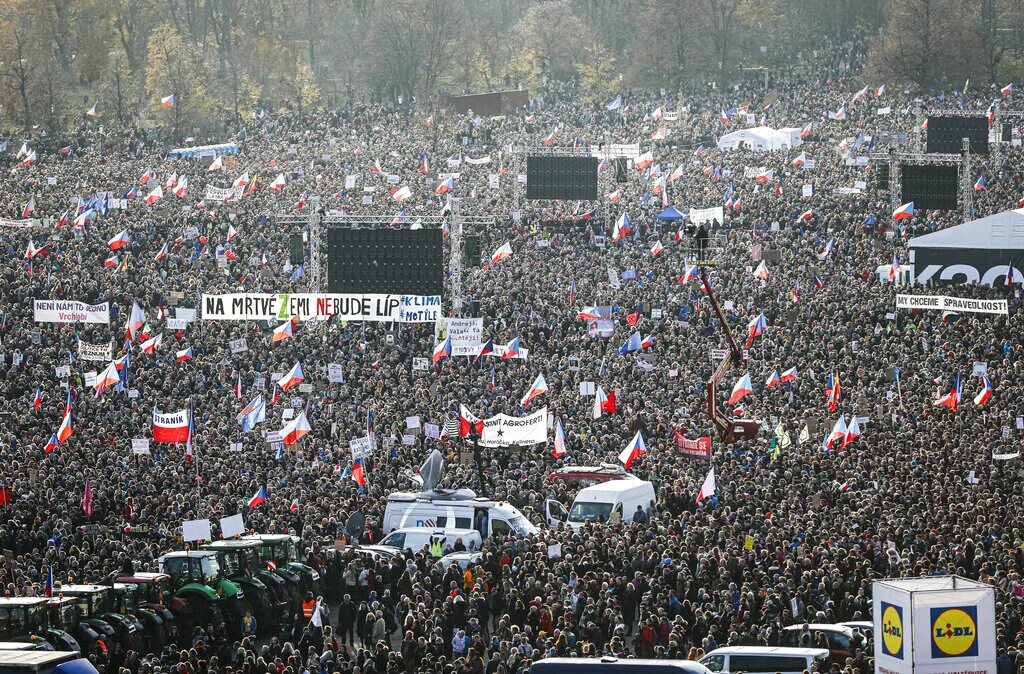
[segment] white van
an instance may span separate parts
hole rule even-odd
[[[645,512],[649,511],[651,502],[657,500],[653,483],[633,477],[630,479],[617,479],[589,486],[579,491],[567,515],[567,523],[575,529],[579,529],[588,520],[595,523],[607,523],[613,513],[617,513],[623,523],[631,523],[639,505]]]
[[[698,661],[711,671],[716,673],[743,672],[743,674],[755,674],[798,673],[806,670],[815,672],[814,665],[818,665],[817,671],[826,672],[830,669],[829,653],[828,649],[777,647],[745,646],[732,646],[715,649]]]
[[[443,539],[442,545],[445,552],[451,552],[456,541],[460,540],[468,551],[480,550],[481,544],[481,538],[479,532],[473,529],[466,529],[456,528],[442,529],[422,527],[399,528],[385,536],[379,543],[380,547],[391,548],[401,551],[408,549],[417,552],[429,545],[435,537]]]
[[[516,535],[527,536],[536,534],[539,530],[517,509],[509,503],[478,498],[471,489],[439,490],[418,493],[398,492],[388,495],[383,522],[384,532],[411,527],[440,528],[477,529],[483,537]]]

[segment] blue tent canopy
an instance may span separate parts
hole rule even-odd
[[[233,143],[225,143],[221,144],[172,149],[167,156],[172,159],[187,158],[194,158],[207,156],[228,155],[238,154],[239,148],[237,144]]]
[[[688,215],[683,214],[672,205],[669,205],[656,216],[656,220],[667,221],[679,221],[688,218]]]

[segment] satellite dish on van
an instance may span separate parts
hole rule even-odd
[[[444,467],[444,462],[443,457],[439,451],[434,449],[420,467],[419,472],[422,482],[422,487],[423,491],[433,491],[440,480],[443,473]]]

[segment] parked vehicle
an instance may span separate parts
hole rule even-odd
[[[538,532],[537,527],[530,523],[522,513],[509,503],[479,498],[471,489],[439,490],[417,494],[409,492],[395,492],[388,496],[383,523],[385,532],[411,527],[477,529],[483,537],[517,535],[528,536]]]
[[[531,674],[709,674],[709,670],[699,663],[687,660],[623,659],[609,656],[599,658],[569,658],[561,657],[545,658],[534,662],[530,668]]]
[[[639,505],[646,513],[656,498],[653,483],[633,478],[607,481],[580,490],[568,512],[567,523],[575,529],[579,529],[585,522],[600,523],[607,523],[616,512],[622,523],[631,523]]]
[[[46,604],[48,623],[51,630],[57,630],[69,634],[78,645],[78,649],[84,655],[100,652],[110,652],[110,643],[114,638],[114,627],[102,621],[89,623],[81,620],[76,601],[73,597],[51,597]],[[71,650],[66,647],[58,647],[57,650]]]
[[[59,587],[59,596],[73,599],[78,609],[80,620],[90,625],[97,621],[110,625],[115,631],[113,639],[108,643],[111,647],[115,662],[129,650],[143,652],[146,642],[146,636],[143,625],[134,613],[122,614],[116,612],[114,604],[112,590],[109,586],[85,584],[64,584]]]
[[[143,626],[143,634],[145,639],[147,652],[161,652],[168,641],[167,632],[162,615],[142,604],[142,594],[137,585],[125,583],[113,583],[111,586],[112,592],[113,610],[123,615],[134,615]]]
[[[76,651],[50,651],[46,652],[34,651],[9,650],[0,652],[0,674],[98,674],[96,669],[89,660]]]
[[[242,633],[241,622],[246,610],[251,608],[241,586],[222,576],[217,554],[213,551],[179,551],[165,554],[158,559],[160,573],[169,575],[173,596],[186,602],[178,605],[176,616],[178,620],[180,633],[184,636],[190,636],[195,626],[206,626],[210,624],[224,624],[226,634],[233,639],[240,638]]]
[[[281,627],[290,623],[293,604],[289,597],[286,581],[266,568],[259,556],[259,541],[223,540],[201,546],[201,551],[211,551],[217,554],[222,576],[243,587],[256,621],[260,636],[269,636],[278,632]]]
[[[818,648],[818,635],[822,634],[828,642],[828,647],[832,660],[838,663],[842,663],[853,654],[855,647],[853,643],[855,639],[854,631],[849,627],[837,624],[804,623],[797,625],[793,625],[783,628],[783,644],[788,646]]]
[[[40,640],[35,642],[0,642],[0,651],[47,651],[51,652],[55,650],[49,643]]]
[[[284,534],[251,534],[242,537],[242,540],[256,540],[261,542],[260,555],[264,562],[274,566],[273,570],[283,577],[286,572],[297,574],[300,580],[302,597],[307,592],[311,592],[316,596],[323,596],[326,589],[325,580],[319,571],[303,563],[299,548],[300,537]]]
[[[162,619],[164,632],[168,643],[179,643],[178,621],[176,615],[175,604],[187,603],[186,599],[174,597],[171,591],[169,575],[160,573],[138,572],[130,576],[119,576],[114,579],[115,588],[118,583],[128,584],[134,586],[134,601],[139,602],[139,606],[155,613]],[[177,613],[182,611],[179,605]]]
[[[627,479],[634,477],[621,466],[617,464],[602,463],[597,466],[580,466],[576,465],[559,468],[549,473],[548,480],[554,482],[562,482],[587,486],[612,480]]]
[[[424,547],[429,545],[434,538],[442,538],[442,547],[445,552],[450,552],[454,544],[460,539],[468,551],[480,550],[481,544],[481,538],[479,532],[474,529],[463,529],[457,528],[443,529],[420,527],[412,527],[395,530],[383,538],[380,543],[381,547],[391,548],[400,551],[407,549],[418,551]]]
[[[720,673],[741,672],[745,674],[782,674],[799,673],[805,670],[809,671],[828,672],[830,667],[829,652],[825,649],[778,647],[740,646],[717,648],[698,660],[711,671]]]
[[[45,597],[1,597],[0,602],[0,640],[11,642],[38,643],[46,643],[58,650],[73,650],[82,652],[82,647],[71,634],[59,627],[51,627],[46,608],[48,601]]]

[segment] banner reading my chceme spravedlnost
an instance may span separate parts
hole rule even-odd
[[[235,321],[250,320],[284,321],[297,316],[302,320],[322,320],[337,316],[343,320],[352,321],[415,323],[435,322],[442,314],[441,296],[437,295],[358,294],[309,293],[278,294],[239,293],[219,295],[202,294],[202,319]]]

